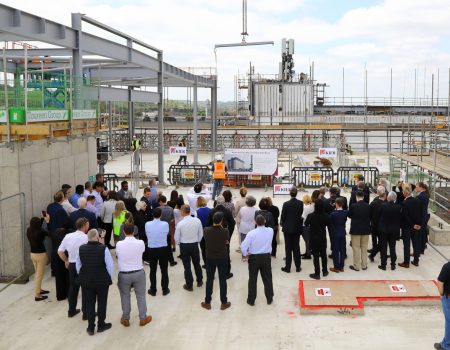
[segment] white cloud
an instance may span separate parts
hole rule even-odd
[[[286,0],[281,3],[273,0],[250,0],[248,4],[248,21],[249,41],[274,40],[276,45],[272,47],[255,47],[222,49],[218,51],[219,86],[219,99],[232,100],[234,95],[233,80],[235,73],[247,71],[251,60],[259,73],[277,74],[280,57],[279,42],[284,36],[296,39],[296,72],[309,71],[309,61],[315,61],[316,78],[329,84],[328,95],[342,95],[342,66],[346,71],[346,95],[362,96],[364,63],[369,73],[369,94],[388,96],[390,67],[394,72],[394,96],[412,95],[414,68],[419,69],[422,82],[425,65],[427,70],[427,89],[429,90],[431,78],[429,74],[441,67],[441,92],[447,90],[446,76],[450,60],[449,46],[446,42],[450,32],[450,0],[387,0],[376,6],[352,9],[336,21],[329,21],[325,18],[309,17],[301,12],[304,0]],[[70,12],[80,12],[164,50],[165,59],[170,63],[180,66],[215,66],[213,44],[241,41],[241,0],[169,0],[165,1],[147,0],[134,1],[126,6],[116,2],[114,6],[108,5],[108,1],[80,0],[76,1],[60,0],[57,7],[52,0],[31,1],[27,0],[4,0],[5,4],[66,24],[70,24]],[[206,96],[205,92],[201,92],[200,97]]]

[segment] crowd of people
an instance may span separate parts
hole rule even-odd
[[[240,188],[238,197],[234,202],[232,192],[228,189],[218,192],[215,200],[204,184],[198,183],[184,197],[175,190],[171,191],[169,199],[156,187],[156,181],[152,178],[141,199],[134,198],[125,180],[117,192],[106,188],[102,175],[98,175],[95,182],[76,186],[73,195],[71,186],[66,184],[54,195],[54,200],[42,214],[42,218],[32,217],[27,234],[31,247],[31,259],[36,269],[35,286],[35,301],[45,300],[49,292],[40,288],[48,258],[44,241],[48,235],[51,242],[51,270],[54,277],[57,300],[68,299],[68,318],[82,312],[83,319],[88,321],[87,333],[93,336],[97,320],[97,333],[111,328],[111,323],[106,322],[106,310],[109,287],[112,283],[115,265],[118,269],[118,281],[122,310],[121,324],[126,327],[130,326],[131,290],[135,291],[141,327],[153,320],[147,313],[145,263],[150,266],[148,295],[154,296],[158,293],[157,271],[159,266],[162,296],[169,295],[169,268],[177,265],[174,255],[182,260],[185,281],[183,289],[190,292],[202,287],[206,270],[205,300],[200,304],[204,309],[211,310],[214,275],[217,269],[220,289],[220,309],[224,310],[232,306],[227,297],[227,280],[233,277],[231,270],[230,243],[234,232],[238,237],[239,245],[237,250],[248,265],[249,274],[247,304],[254,306],[257,294],[257,276],[261,273],[267,305],[273,303],[272,260],[278,256],[279,233],[283,232],[285,249],[283,272],[290,273],[293,261],[296,272],[302,272],[302,259],[313,259],[314,271],[309,277],[315,279],[326,277],[330,272],[343,274],[346,266],[353,271],[366,270],[379,253],[380,259],[379,269],[386,271],[389,259],[391,270],[419,265],[420,255],[424,253],[427,241],[428,201],[428,188],[422,181],[414,185],[401,183],[391,190],[381,181],[371,202],[370,197],[371,190],[361,177],[351,191],[349,203],[338,187],[317,189],[299,199],[296,186],[290,189],[290,199],[284,202],[281,209],[274,205],[270,196],[257,199],[244,187]],[[347,262],[347,220],[350,220],[350,245],[353,252],[351,264]],[[403,239],[403,260],[397,264],[396,243]],[[81,310],[76,307],[80,288],[82,296]],[[304,253],[300,252],[300,236],[304,241]],[[332,266],[328,268],[328,259],[332,259]],[[331,254],[326,251],[330,242]]]

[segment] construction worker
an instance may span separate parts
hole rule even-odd
[[[213,165],[212,170],[212,176],[214,181],[213,186],[212,200],[214,200],[216,196],[220,195],[221,192],[223,187],[224,179],[226,178],[226,174],[227,170],[226,166],[222,159],[222,155],[216,155],[216,160]]]
[[[136,137],[138,136],[134,136],[132,142],[132,149],[133,151],[140,150],[142,143],[142,141],[138,138]]]

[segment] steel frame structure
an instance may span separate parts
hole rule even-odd
[[[211,88],[212,114],[212,124],[216,125],[217,105],[217,84],[215,76],[204,77],[192,74],[163,61],[163,51],[80,13],[72,13],[70,27],[15,8],[0,4],[0,41],[14,41],[37,42],[50,47],[44,48],[28,48],[24,59],[24,50],[6,48],[3,52],[3,59],[0,63],[1,69],[5,72],[14,73],[18,68],[34,70],[42,69],[42,61],[44,61],[46,70],[62,70],[69,64],[75,77],[87,77],[99,87],[82,87],[80,79],[74,81],[73,107],[77,108],[83,99],[126,102],[129,104],[127,137],[129,146],[135,131],[133,112],[133,102],[154,103],[158,105],[158,134],[164,134],[163,115],[164,87],[192,87],[194,91],[194,108],[193,119],[197,121],[197,88]],[[116,36],[126,40],[126,46],[83,31],[83,23],[87,23]],[[163,139],[159,138],[157,143],[158,153],[158,174],[160,179],[164,179],[163,161],[164,157]],[[144,91],[135,89],[142,87],[156,87],[158,91]],[[108,135],[110,140],[114,135],[110,124]],[[141,48],[151,52],[153,56],[143,52]],[[34,57],[30,63],[26,57]],[[213,127],[211,132],[216,133],[217,129]],[[217,136],[213,134],[213,141]],[[7,121],[8,132],[10,127]]]

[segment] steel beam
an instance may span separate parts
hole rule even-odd
[[[164,91],[164,73],[163,64],[164,66],[163,57],[163,51],[158,54],[159,67],[158,78],[158,93],[159,97],[158,106],[158,180],[160,184],[165,184],[165,180],[164,163],[164,142],[163,138],[164,132],[164,115],[163,111]]]
[[[97,100],[99,97],[101,101],[129,102],[129,90],[117,88],[109,87],[100,87],[100,94],[97,87],[89,86],[84,86],[82,92],[82,98],[85,100]],[[157,103],[160,101],[160,97],[158,93],[154,92],[147,91],[131,90],[131,102],[152,103]]]
[[[193,89],[193,143],[194,159],[193,163],[194,165],[199,164],[198,159],[198,113],[197,88],[197,83],[195,78],[195,81]]]

